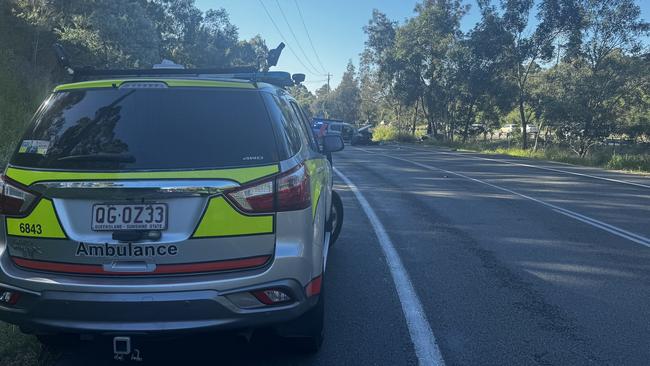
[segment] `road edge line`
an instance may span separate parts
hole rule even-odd
[[[423,308],[406,270],[385,228],[368,202],[354,183],[337,169],[333,168],[334,172],[341,178],[354,194],[356,198],[371,224],[387,262],[398,296],[416,354],[420,365],[443,366],[445,365],[435,337],[424,312]]]

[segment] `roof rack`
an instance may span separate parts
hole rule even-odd
[[[304,75],[295,73],[292,77],[291,73],[279,71],[259,72],[250,67],[233,67],[235,68],[211,69],[155,69],[133,70],[106,70],[84,69],[75,71],[73,78],[74,82],[94,80],[109,77],[113,78],[124,77],[174,77],[193,76],[201,78],[236,79],[249,81],[255,83],[262,82],[282,87],[287,87],[292,86],[304,81]]]
[[[264,71],[260,72],[258,67],[250,66],[243,66],[218,68],[185,69],[182,65],[178,65],[168,60],[164,60],[161,64],[154,65],[153,69],[96,69],[88,67],[77,69],[73,68],[66,52],[62,45],[58,44],[53,45],[59,63],[72,78],[73,82],[95,80],[108,77],[114,78],[123,77],[158,77],[162,76],[171,77],[193,76],[203,78],[213,78],[246,80],[254,83],[263,82],[282,87],[286,87],[299,84],[305,80],[305,74],[291,74],[287,72],[277,71],[268,71],[268,66],[275,66],[285,43],[281,43],[277,48],[269,51],[268,64]]]
[[[252,74],[257,73],[256,68],[244,66],[245,67],[238,67],[206,69],[166,69],[162,68],[146,69],[103,69],[99,70],[90,68],[85,68],[74,70],[73,77],[75,81],[82,81],[104,77],[120,77],[127,76],[131,77],[148,76],[162,76],[213,75],[236,74]]]

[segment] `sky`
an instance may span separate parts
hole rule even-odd
[[[374,8],[386,13],[389,18],[401,22],[413,16],[416,0],[196,0],[196,5],[203,11],[213,8],[225,8],[229,14],[231,22],[238,27],[240,39],[249,39],[258,34],[265,38],[268,48],[274,48],[281,42],[287,44],[276,68],[271,69],[307,74],[305,84],[312,92],[327,82],[327,73],[331,74],[331,85],[333,89],[338,84],[349,60],[357,67],[359,63],[359,54],[363,51],[365,38],[362,28],[367,24]],[[474,0],[464,0],[472,6],[470,12],[463,18],[462,27],[465,31],[471,29],[481,18]],[[650,0],[635,0],[642,8],[642,17],[646,20],[650,20]],[[271,22],[267,10],[273,19]]]

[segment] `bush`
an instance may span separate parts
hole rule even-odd
[[[641,145],[634,145],[623,147],[599,146],[595,146],[588,155],[582,158],[577,155],[567,147],[559,145],[549,146],[544,149],[538,149],[537,151],[520,149],[520,147],[509,147],[502,141],[484,141],[469,142],[464,144],[460,142],[440,142],[432,140],[424,143],[454,148],[480,152],[490,154],[500,154],[504,155],[561,162],[577,165],[600,167],[611,169],[646,172],[650,172],[650,157],[647,146]]]
[[[606,168],[611,169],[624,170],[639,171],[643,171],[650,172],[650,155],[645,154],[641,155],[623,154],[614,154],[605,165]]]
[[[416,141],[416,137],[409,133],[399,131],[397,128],[391,125],[380,125],[374,128],[373,133],[372,140],[376,142],[395,141],[411,143]]]
[[[372,136],[372,140],[376,142],[387,141],[394,141],[397,139],[398,133],[397,129],[395,127],[388,125],[380,125],[374,128]]]

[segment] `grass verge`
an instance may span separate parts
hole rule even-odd
[[[466,143],[455,142],[452,143],[428,140],[426,144],[489,154],[497,154],[534,159],[561,162],[577,165],[596,167],[613,170],[619,170],[640,173],[650,173],[650,152],[646,146],[620,146],[616,147],[606,146],[595,146],[588,155],[582,158],[567,148],[556,146],[552,146],[534,151],[531,149],[525,150],[518,147],[508,147],[507,142],[501,141],[470,142]]]
[[[39,365],[39,356],[41,352],[41,348],[40,344],[35,337],[24,334],[15,326],[0,321],[0,365],[7,366],[34,366]]]

